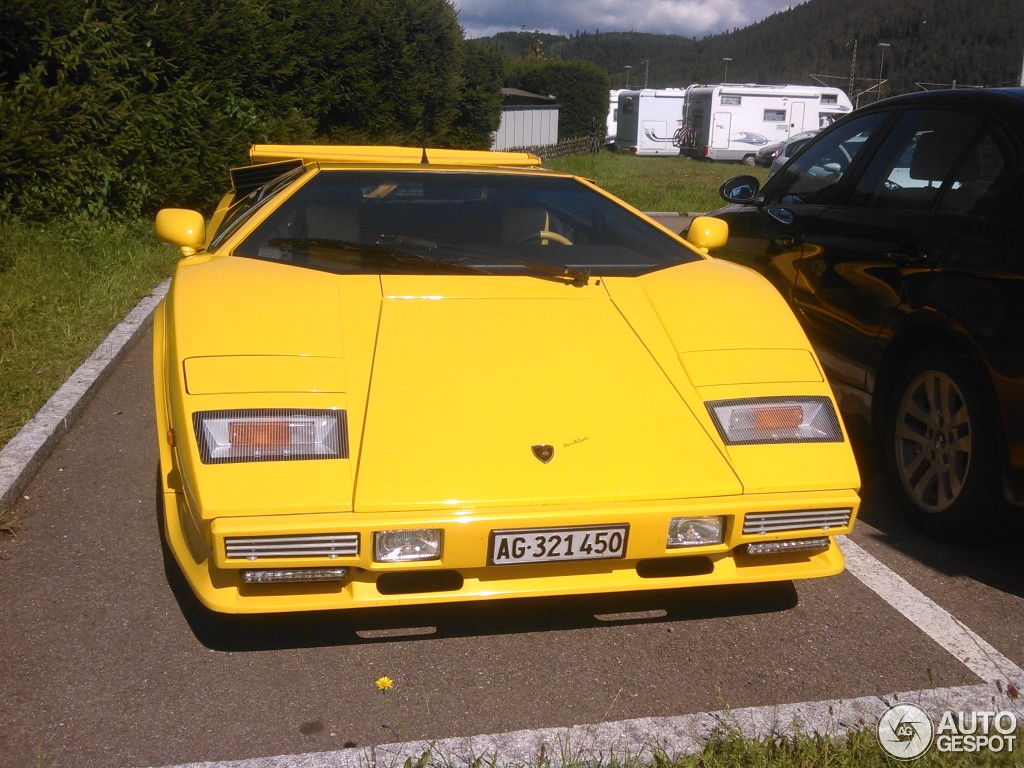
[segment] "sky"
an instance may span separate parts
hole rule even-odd
[[[621,32],[630,31],[680,35],[699,38],[748,26],[776,12],[799,4],[804,0],[452,0],[467,38],[489,36],[501,31],[538,31],[569,36],[579,32]]]

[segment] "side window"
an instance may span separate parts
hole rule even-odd
[[[961,162],[983,127],[979,117],[945,110],[914,110],[906,112],[875,153],[856,187],[851,203],[860,206],[898,210],[932,210],[940,199],[952,190],[958,191],[962,184],[953,178],[954,170],[963,166]]]
[[[976,213],[996,196],[1001,188],[1003,179],[1010,168],[1005,149],[991,132],[987,132],[971,146],[965,158],[954,171],[950,184],[939,201],[938,210],[943,213],[964,214]]]
[[[856,156],[887,117],[883,112],[846,119],[829,133],[817,140],[798,157],[777,174],[778,179],[771,192],[772,201],[784,204],[804,203],[809,204],[824,204],[831,201],[840,182]]]

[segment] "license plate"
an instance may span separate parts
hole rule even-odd
[[[489,564],[495,565],[583,560],[624,558],[629,527],[626,523],[606,526],[587,526],[563,528],[543,528],[496,530],[491,532]]]

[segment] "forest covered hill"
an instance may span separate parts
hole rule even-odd
[[[629,86],[678,87],[704,82],[815,83],[841,87],[854,97],[861,93],[874,100],[879,78],[885,80],[882,95],[942,87],[1019,85],[1024,57],[1024,0],[858,0],[808,0],[750,26],[699,40],[679,36],[619,31],[580,31],[566,37],[526,31],[501,33],[478,41],[513,56],[538,56],[549,59],[583,60],[597,64],[608,73],[614,88]]]

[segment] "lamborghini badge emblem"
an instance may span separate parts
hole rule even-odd
[[[552,460],[554,453],[554,448],[552,445],[542,444],[536,444],[531,447],[532,453],[537,459],[543,463],[548,463]]]

